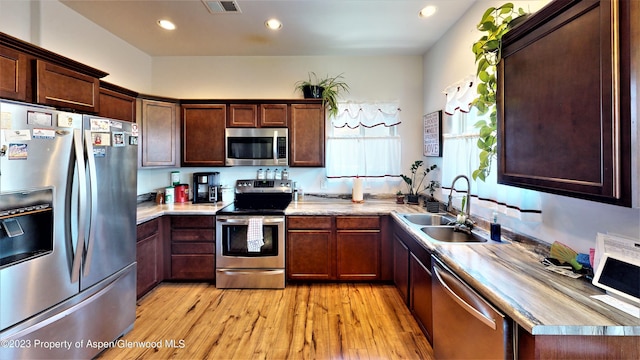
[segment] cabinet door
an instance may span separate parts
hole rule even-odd
[[[229,104],[229,118],[227,124],[228,127],[257,127],[258,123],[258,113],[256,104]]]
[[[45,62],[46,61],[36,60],[37,75],[36,84],[36,99],[37,103],[79,110],[93,113],[99,111],[99,79],[94,77],[82,74],[64,67]]]
[[[380,230],[338,230],[336,235],[337,257],[337,277],[341,280],[375,280],[379,279],[380,267]]]
[[[136,98],[132,96],[101,87],[99,96],[100,98],[100,107],[99,116],[131,122],[136,122]]]
[[[161,248],[162,244],[159,236],[156,234],[137,242],[136,250],[137,272],[137,297],[139,298],[150,290],[161,281],[160,278],[160,265],[158,261],[161,257]]]
[[[140,158],[142,167],[173,167],[178,166],[177,158],[178,140],[178,126],[176,116],[176,104],[174,103],[143,99],[141,102],[141,124],[142,122],[141,154]]]
[[[226,112],[226,105],[221,104],[219,105],[182,105],[182,133],[183,139],[182,166],[224,166],[225,162],[225,134]]]
[[[393,276],[394,283],[400,294],[405,304],[409,305],[409,261],[410,253],[408,248],[400,238],[400,237],[394,234],[393,239],[393,260],[394,258],[393,267],[394,267]]]
[[[628,88],[622,87],[618,64],[628,63],[628,45],[624,45],[628,36],[621,34],[621,49],[612,42],[612,34],[618,33],[614,1],[576,1],[569,6],[564,2],[556,2],[533,16],[504,37],[503,58],[499,70],[498,126],[499,182],[554,193],[629,206],[630,192],[628,170],[629,156],[628,105],[618,111],[618,101],[628,95]],[[627,60],[618,56],[627,53]]]
[[[260,110],[260,118],[259,123],[260,127],[288,127],[288,111],[287,104],[261,104],[259,108]]]
[[[137,226],[137,243],[136,250],[137,272],[137,297],[139,298],[158,284],[162,279],[163,261],[162,250],[163,244],[160,229],[160,219],[153,219]]]
[[[291,104],[291,115],[289,131],[290,145],[290,158],[289,165],[293,167],[324,167],[325,161],[325,114],[323,105],[320,103],[316,104]]]
[[[26,91],[27,81],[27,56],[15,50],[0,46],[0,97],[21,101],[26,101],[27,89]]]
[[[422,329],[430,343],[432,343],[433,330],[432,309],[432,287],[430,265],[430,259],[424,263],[419,260],[414,254],[411,254],[410,259],[410,308],[416,320]]]
[[[332,270],[334,265],[332,261],[332,235],[331,231],[323,230],[289,230],[287,234],[286,257],[287,255],[286,270],[288,279],[293,280],[329,280],[334,277]]]

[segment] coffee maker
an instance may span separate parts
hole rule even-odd
[[[193,203],[214,203],[222,201],[222,192],[220,184],[220,172],[201,172],[193,174]]]

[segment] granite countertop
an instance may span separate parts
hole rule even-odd
[[[354,203],[348,200],[313,197],[305,197],[302,201],[292,202],[285,211],[285,215],[389,215],[418,242],[437,256],[459,276],[528,332],[534,335],[585,335],[640,336],[640,319],[634,317],[590,297],[604,293],[584,279],[572,279],[546,270],[540,262],[539,245],[508,241],[501,244],[451,244],[432,241],[421,234],[419,230],[404,223],[398,214],[426,212],[423,208],[414,205],[396,204],[394,199],[367,200],[363,203]],[[214,215],[217,211],[230,203],[216,204],[181,204],[159,205],[152,203],[143,203],[138,206],[137,217],[138,224],[163,215]]]

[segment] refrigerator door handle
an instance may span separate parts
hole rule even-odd
[[[76,249],[74,253],[72,265],[71,281],[74,283],[79,281],[81,265],[85,242],[84,238],[87,213],[86,211],[87,205],[87,194],[86,177],[84,156],[82,136],[82,130],[74,129],[73,136],[73,147],[76,160],[76,164],[78,171],[79,208],[78,213],[78,228]]]
[[[95,223],[97,219],[98,198],[97,179],[96,169],[93,145],[93,138],[90,130],[85,130],[85,148],[88,167],[89,188],[91,199],[89,225],[89,234],[88,238],[86,256],[84,264],[84,276],[88,276],[92,260],[93,250],[95,239]]]

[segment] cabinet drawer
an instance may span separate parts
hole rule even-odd
[[[171,254],[196,254],[207,255],[214,254],[215,250],[214,247],[214,243],[173,243],[171,246]]]
[[[213,229],[215,226],[215,216],[173,216],[171,219],[171,226],[173,229],[178,228],[209,228]]]
[[[327,216],[288,216],[287,219],[287,225],[288,229],[332,229],[332,221],[331,217]]]
[[[370,216],[359,216],[355,217],[347,216],[336,217],[336,228],[339,230],[343,229],[354,230],[364,229],[373,230],[380,230],[380,218],[377,216],[368,217]]]
[[[137,226],[137,240],[139,241],[144,239],[158,232],[159,219],[154,219],[146,222],[142,223]]]
[[[199,279],[204,280],[210,280],[214,279],[215,274],[214,255],[171,255],[171,275],[172,279],[181,280],[195,280]]]
[[[215,238],[215,230],[211,229],[180,229],[178,230],[172,230],[171,234],[171,240],[174,242],[214,242]]]

